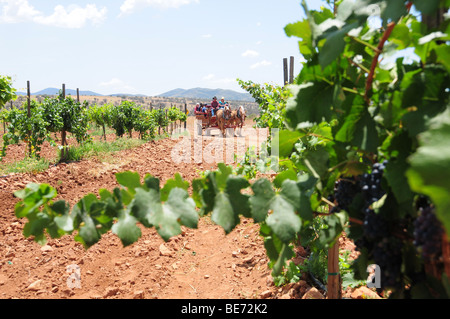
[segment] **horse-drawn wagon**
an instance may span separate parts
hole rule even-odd
[[[246,115],[243,106],[239,106],[236,110],[232,110],[229,106],[222,108],[216,110],[213,116],[211,105],[200,105],[200,107],[195,110],[195,114],[197,126],[197,135],[203,135],[203,131],[205,131],[205,135],[210,136],[212,131],[218,129],[222,136],[226,137],[227,129],[231,129],[235,130],[238,128],[242,129],[245,124],[245,119]]]

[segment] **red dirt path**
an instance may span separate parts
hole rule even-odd
[[[135,149],[119,152],[114,155],[114,164],[102,163],[94,159],[49,167],[47,171],[36,174],[14,174],[0,179],[0,299],[18,298],[25,299],[45,299],[77,298],[90,299],[119,298],[171,299],[188,298],[196,299],[283,298],[301,298],[310,287],[305,281],[282,289],[273,286],[267,265],[268,261],[259,231],[259,226],[250,220],[243,220],[232,233],[226,236],[222,228],[212,223],[208,217],[201,218],[198,229],[183,228],[184,232],[166,243],[159,237],[155,230],[142,227],[142,236],[138,242],[125,248],[114,234],[108,233],[94,246],[87,251],[69,235],[55,241],[51,239],[43,248],[30,238],[26,239],[22,234],[25,219],[18,220],[14,214],[14,206],[19,200],[12,195],[14,191],[23,188],[28,182],[47,183],[58,189],[58,199],[63,198],[73,205],[88,193],[98,194],[100,188],[114,189],[117,185],[114,174],[120,171],[138,171],[143,177],[147,172],[161,179],[161,186],[178,171],[188,182],[199,176],[199,172],[216,168],[216,164],[174,164],[170,158],[170,151],[179,141],[168,139],[149,142]],[[67,281],[70,274],[67,270],[68,265],[79,265],[81,273],[81,288],[70,288]],[[15,147],[8,148],[8,158],[21,158],[24,147]],[[42,154],[51,158],[56,152],[47,145]],[[302,249],[296,259],[302,260]]]

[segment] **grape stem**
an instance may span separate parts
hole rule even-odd
[[[361,225],[365,224],[363,222],[363,221],[360,220],[352,217],[349,217],[349,221],[356,224]]]
[[[370,105],[370,99],[368,98],[368,94],[372,86],[373,81],[375,73],[375,70],[377,66],[379,61],[379,57],[383,51],[384,45],[387,40],[391,34],[396,24],[395,22],[390,22],[387,26],[387,28],[384,33],[378,46],[371,64],[370,72],[367,79],[366,84],[365,91],[365,95],[364,97],[367,104]]]
[[[371,71],[368,69],[364,66],[363,65],[356,62],[351,59],[352,58],[346,57],[349,62],[353,65],[360,68],[362,70],[367,73],[368,73]]]
[[[333,207],[337,206],[336,205],[327,199],[323,197],[322,196],[321,200],[329,205]]]
[[[352,217],[349,217],[349,222],[356,223],[354,224],[362,225],[364,224],[363,221],[360,220]],[[314,215],[315,217],[322,216],[329,216],[333,214],[328,213],[323,213],[315,212]]]
[[[379,57],[383,50],[385,43],[388,39],[397,23],[395,22],[390,22],[387,26],[387,28],[384,33],[379,44],[378,44],[377,48],[373,48],[375,52],[375,55],[372,61],[370,72],[367,79],[366,84],[365,91],[365,95],[364,97],[367,104],[370,105],[370,100],[368,94],[372,86],[373,81],[375,73],[375,70],[377,66],[379,61]],[[409,13],[411,9],[412,5],[412,1],[409,1],[406,5],[407,12]],[[358,41],[362,41],[359,38]]]

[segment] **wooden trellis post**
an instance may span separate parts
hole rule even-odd
[[[288,59],[286,58],[283,59],[283,67],[284,79],[283,86],[290,84],[292,84],[294,81],[294,58],[292,55],[290,58],[289,68],[288,65]]]
[[[294,80],[294,58],[292,55],[290,58],[290,71],[289,80],[289,84],[293,84]]]
[[[187,103],[185,103],[184,106],[184,112],[187,116]],[[187,118],[186,121],[184,123],[184,128],[186,131],[187,125]]]
[[[67,153],[66,150],[66,141],[67,133],[65,129],[63,128],[61,132],[61,142],[62,146],[61,151],[61,158],[60,160],[61,162],[65,160],[66,158]],[[66,96],[65,85],[66,84],[62,84],[62,97],[64,100]]]
[[[31,118],[31,96],[30,85],[30,81],[27,81],[27,117],[30,118]],[[29,155],[31,156],[31,131],[29,131],[27,132],[28,140],[27,142],[28,144]]]
[[[339,269],[339,239],[337,239],[335,243],[328,250],[328,271],[327,294],[327,299],[341,299],[341,283]]]
[[[162,134],[160,133],[161,129],[161,128],[160,124],[158,127],[158,135]],[[160,112],[162,108],[162,107],[161,103],[159,107],[159,112],[158,116],[160,116]],[[161,122],[160,120],[159,122]]]
[[[283,86],[284,86],[288,84],[288,61],[286,57],[285,59],[284,57],[283,62],[284,77]]]

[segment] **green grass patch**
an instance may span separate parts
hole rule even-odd
[[[93,137],[103,136],[103,131],[102,127],[96,127],[94,126],[92,131],[88,134]],[[107,135],[111,134],[115,134],[115,131],[112,129],[106,126],[105,131]]]
[[[110,159],[109,155],[115,152],[123,150],[131,149],[143,145],[147,141],[139,139],[119,138],[111,142],[98,141],[94,141],[91,143],[86,143],[82,145],[72,146],[67,149],[66,161],[79,161],[83,159],[87,159],[96,157],[101,161],[109,161]],[[61,159],[61,149],[58,152],[58,159]]]
[[[35,173],[42,172],[48,169],[50,164],[50,161],[44,158],[37,159],[37,158],[32,157],[30,158],[26,158],[22,160],[11,163],[0,163],[0,175],[7,175],[11,173]]]

